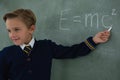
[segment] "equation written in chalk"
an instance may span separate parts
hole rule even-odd
[[[68,24],[69,24],[69,23],[73,25],[78,24],[82,24],[85,26],[83,27],[88,27],[93,28],[94,27],[99,28],[101,26],[105,28],[108,28],[113,26],[113,22],[112,24],[113,20],[112,22],[113,17],[117,15],[117,10],[115,9],[111,9],[110,13],[109,13],[102,15],[101,14],[97,12],[91,13],[87,13],[83,15],[74,15],[71,9],[64,9],[66,10],[61,10],[60,14],[59,25],[59,29],[62,30],[70,30],[69,26],[65,25]]]

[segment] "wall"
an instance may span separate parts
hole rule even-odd
[[[52,80],[120,80],[120,75],[119,77],[120,71],[120,47],[119,43],[120,39],[119,34],[120,34],[119,30],[120,30],[119,24],[120,26],[120,6],[119,8],[120,1],[118,0],[18,0],[0,0],[0,29],[0,37],[1,35],[0,42],[0,50],[4,47],[12,44],[8,37],[7,32],[5,28],[5,23],[3,22],[2,17],[5,13],[13,10],[19,8],[28,8],[33,10],[37,17],[37,20],[35,36],[38,39],[50,39],[54,41],[58,44],[66,45],[69,46],[78,43],[85,40],[86,38],[90,36],[94,36],[97,32],[105,30],[112,26],[113,28],[111,32],[111,38],[108,42],[104,44],[100,44],[95,51],[91,52],[91,54],[84,57],[77,58],[75,59],[57,60],[53,59],[52,76]]]

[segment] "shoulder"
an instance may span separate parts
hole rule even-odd
[[[16,45],[12,45],[4,48],[0,51],[0,55],[5,55],[14,51],[16,47],[17,49],[17,46]]]
[[[53,46],[57,46],[57,44],[51,40],[47,39],[43,39],[45,40],[41,40],[35,41],[35,44],[39,46],[43,46],[48,47],[46,46],[52,47]]]
[[[43,39],[45,40],[39,40],[35,42],[38,44],[45,44],[43,45],[48,44],[57,44],[51,40],[47,39]]]
[[[14,49],[18,46],[14,45],[9,46],[2,49],[4,50],[8,50],[9,51]]]

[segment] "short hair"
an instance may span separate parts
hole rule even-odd
[[[3,16],[3,20],[6,22],[7,19],[17,18],[21,20],[21,21],[25,23],[28,28],[32,25],[35,25],[36,23],[36,17],[34,13],[29,9],[18,9],[14,11],[13,12],[7,13]]]

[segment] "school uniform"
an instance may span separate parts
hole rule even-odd
[[[92,37],[89,37],[86,41],[82,42],[82,43],[71,46],[66,46],[58,45],[50,40],[43,40],[35,41],[33,38],[31,41],[32,50],[29,55],[24,53],[23,49],[25,45],[18,46],[14,45],[5,48],[1,51],[0,52],[0,80],[8,80],[8,77],[11,80],[50,80],[51,71],[52,59],[54,58],[58,59],[75,58],[79,56],[83,56],[88,54],[93,50],[95,49],[96,44],[93,42]]]

